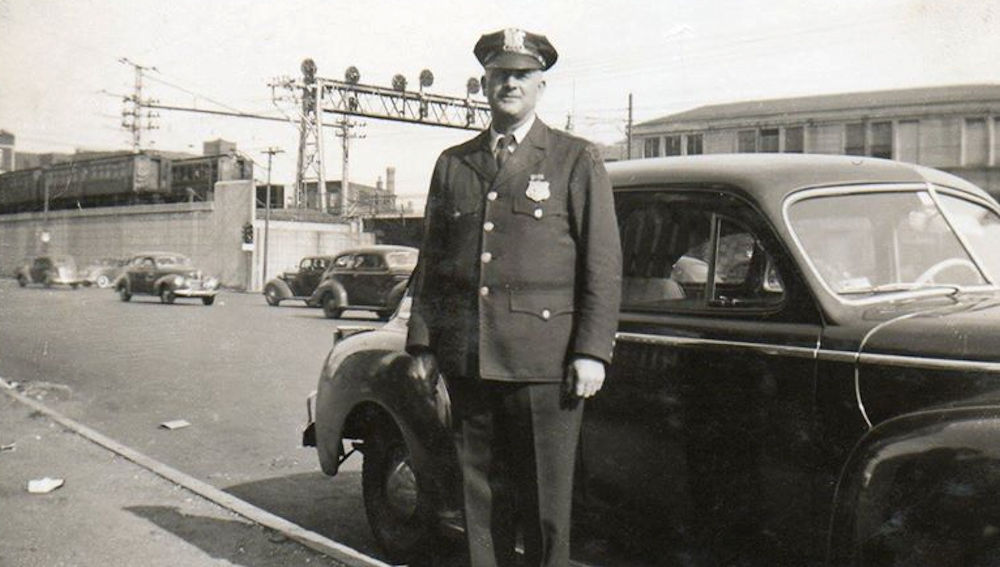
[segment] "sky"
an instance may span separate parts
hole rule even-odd
[[[537,111],[541,120],[561,129],[571,120],[575,134],[606,144],[625,139],[629,93],[633,98],[633,120],[637,123],[708,104],[771,98],[955,84],[1000,83],[1000,3],[996,0],[699,0],[423,1],[247,0],[0,0],[0,128],[16,135],[19,152],[130,149],[131,135],[121,127],[122,95],[132,94],[134,73],[121,57],[147,67],[143,95],[168,105],[279,116],[296,114],[291,103],[273,100],[269,81],[298,76],[302,59],[313,58],[320,76],[340,80],[349,65],[361,70],[361,82],[389,87],[393,74],[402,73],[414,86],[421,69],[431,69],[436,81],[426,92],[462,97],[468,80],[483,73],[471,50],[480,35],[511,26],[546,35],[559,52],[559,61],[547,74],[547,89]],[[350,144],[350,180],[370,185],[394,166],[399,200],[421,207],[433,164],[440,151],[475,134],[468,131],[365,119]],[[293,124],[160,110],[156,129],[143,133],[143,148],[200,153],[202,142],[223,137],[256,161],[255,178],[266,179],[266,147],[280,147],[271,172],[274,183],[293,183],[299,133]],[[326,179],[341,179],[341,140],[328,128],[323,139]]]

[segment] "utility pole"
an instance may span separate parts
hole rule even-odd
[[[272,194],[271,179],[272,159],[275,154],[283,153],[282,149],[274,147],[269,147],[262,152],[268,155],[267,177],[265,205],[264,233],[263,244],[262,273],[261,281],[264,286],[267,281],[268,254],[269,246],[269,225],[271,205],[271,192]]]
[[[632,93],[628,93],[628,119],[626,127],[627,147],[627,159],[632,159],[633,125],[633,97]]]
[[[151,130],[159,128],[153,124],[153,119],[160,117],[157,113],[147,110],[143,112],[142,108],[160,102],[153,99],[144,99],[142,95],[143,83],[143,72],[147,70],[159,71],[154,67],[146,67],[133,62],[126,58],[122,57],[118,61],[123,64],[133,67],[135,75],[133,95],[122,98],[126,106],[122,111],[122,127],[131,132],[133,153],[138,153],[141,149],[142,129]],[[146,121],[145,127],[143,123],[143,117]]]
[[[344,116],[339,123],[340,128],[338,134],[342,139],[342,170],[341,193],[341,215],[347,217],[353,217],[357,213],[356,206],[350,185],[349,163],[350,145],[350,139],[355,138],[364,137],[357,134],[353,133],[353,129],[364,124],[359,124],[350,120],[349,116]]]

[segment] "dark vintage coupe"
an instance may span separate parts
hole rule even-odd
[[[863,157],[799,155],[724,155],[644,160],[609,164],[623,246],[623,298],[613,365],[603,391],[587,402],[576,474],[574,557],[608,565],[996,565],[1000,556],[1000,208],[985,192],[961,179],[933,169]],[[383,329],[340,328],[324,365],[303,441],[316,446],[323,471],[332,476],[354,447],[364,454],[362,485],[369,523],[388,558],[405,561],[421,551],[436,525],[453,525],[459,485],[443,390],[429,396],[406,377],[411,360],[403,351],[407,302]]]
[[[323,275],[321,281],[309,298],[308,303],[322,306],[326,318],[339,318],[346,309],[374,311],[380,318],[387,319],[397,307],[405,291],[407,281],[417,262],[418,250],[411,247],[387,245],[374,245],[368,247],[346,251],[337,256]]]
[[[147,252],[133,256],[115,283],[115,289],[122,301],[129,301],[133,295],[140,294],[158,296],[163,304],[173,304],[178,297],[189,298],[200,298],[204,305],[209,306],[213,304],[220,287],[218,279],[193,266],[189,258],[181,254],[170,252]]]
[[[42,255],[27,260],[16,272],[15,276],[19,286],[24,287],[31,283],[38,283],[47,288],[57,285],[67,285],[75,290],[83,281],[78,272],[76,262],[72,256],[64,255]]]
[[[267,303],[272,306],[277,306],[283,301],[292,299],[305,301],[309,307],[320,307],[319,303],[312,301],[311,296],[320,282],[324,273],[334,260],[334,256],[321,255],[319,256],[306,256],[301,259],[297,271],[289,271],[281,274],[266,283],[263,292]]]

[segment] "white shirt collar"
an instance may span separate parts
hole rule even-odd
[[[532,114],[531,118],[512,132],[512,134],[517,144],[521,144],[527,136],[536,119],[536,115]],[[490,138],[490,145],[491,151],[496,151],[496,146],[499,139],[502,135],[494,130],[491,125],[489,130]]]

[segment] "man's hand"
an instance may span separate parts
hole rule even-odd
[[[410,367],[410,378],[417,382],[418,386],[426,396],[433,396],[436,389],[439,376],[436,358],[430,350],[424,350],[413,356],[413,361]]]
[[[605,377],[605,367],[602,361],[593,358],[577,356],[573,358],[568,368],[568,384],[572,393],[581,398],[588,398],[596,394],[602,388]]]

